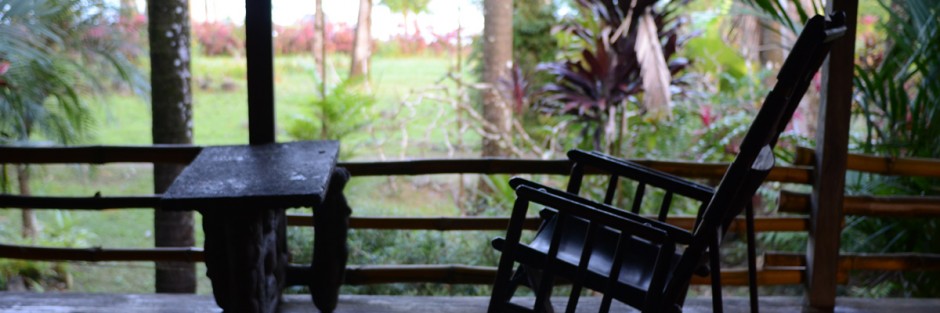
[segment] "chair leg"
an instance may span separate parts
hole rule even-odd
[[[721,241],[721,234],[716,232],[714,239],[711,243],[709,249],[711,283],[712,290],[713,312],[719,313],[723,312],[722,288],[721,283],[720,254],[719,246]]]
[[[542,270],[532,268],[525,265],[520,265],[520,271],[525,269],[524,274],[527,280],[528,285],[536,296],[536,304],[537,306],[540,302],[543,306],[534,308],[536,312],[549,313],[554,313],[554,309],[551,300],[551,292],[553,285],[551,281],[547,282],[543,280]],[[542,283],[548,283],[549,285],[543,288]],[[544,290],[548,291],[544,294],[539,294]],[[538,299],[544,299],[541,301]]]
[[[747,237],[747,255],[748,269],[750,308],[752,313],[759,313],[758,302],[757,276],[756,259],[756,249],[754,223],[754,210],[753,205],[748,204],[745,208]]]
[[[536,292],[538,291],[541,284],[541,271],[523,264],[521,264],[516,270],[508,283],[505,290],[500,294],[506,302],[509,302],[520,285],[524,285]],[[536,308],[536,312],[554,313],[554,309],[549,298],[544,301],[545,305],[541,308]]]
[[[507,290],[507,294],[511,295],[515,294],[516,290],[517,290],[519,285],[528,284],[530,280],[529,276],[530,274],[526,270],[528,266],[520,265],[516,270],[510,280],[508,289]]]

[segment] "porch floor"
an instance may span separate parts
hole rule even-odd
[[[159,312],[163,313],[190,312],[221,312],[209,295],[127,294],[36,293],[0,292],[0,312],[98,312],[102,313],[133,312]],[[488,297],[434,297],[342,295],[336,313],[390,312],[417,313],[457,313],[486,312]],[[940,299],[878,299],[838,298],[836,312],[902,312],[906,313],[935,312],[940,308]],[[760,299],[761,312],[800,312],[802,299],[795,297],[775,297],[767,296]],[[308,295],[287,295],[280,312],[316,312]],[[685,312],[711,312],[711,302],[709,298],[691,298],[686,305]],[[748,300],[745,298],[725,298],[725,312],[748,312]],[[601,299],[593,297],[584,297],[579,306],[579,312],[596,312]],[[615,305],[612,312],[636,312],[624,307]],[[563,311],[559,304],[565,301],[560,298],[556,303],[557,311]]]

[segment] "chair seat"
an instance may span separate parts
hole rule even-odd
[[[660,247],[642,239],[631,236],[625,244],[625,251],[629,252],[621,257],[623,258],[616,288],[608,288],[608,277],[615,257],[614,253],[619,235],[619,231],[604,227],[594,236],[594,245],[582,283],[586,287],[596,290],[615,290],[610,296],[627,304],[640,305],[646,298],[646,292],[651,280],[656,260],[647,256],[657,254]],[[579,263],[587,234],[588,224],[585,220],[573,217],[561,219],[554,216],[545,222],[531,243],[520,245],[517,258],[522,263],[537,269],[544,269],[552,237],[556,230],[558,221],[563,220],[562,230],[565,234],[560,237],[559,248],[555,272],[564,277],[570,278],[577,277],[577,264]],[[503,252],[504,238],[497,238],[492,242],[495,249]],[[670,261],[670,273],[677,264],[681,250]]]

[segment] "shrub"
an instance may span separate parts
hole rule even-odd
[[[313,101],[305,114],[295,116],[287,131],[292,138],[300,140],[321,139],[340,140],[349,135],[357,132],[376,118],[374,107],[376,100],[374,96],[357,90],[359,80],[347,80],[343,81],[328,92],[326,96]],[[355,149],[344,149],[344,151],[352,151]]]
[[[314,47],[317,31],[314,18],[306,18],[297,24],[284,26],[278,25],[274,27],[277,33],[275,41],[275,52],[281,54],[299,54],[310,53]],[[326,26],[326,49],[328,53],[351,53],[355,34],[355,28],[345,23],[333,23],[327,22]]]
[[[244,26],[237,26],[230,22],[202,22],[193,24],[192,29],[193,36],[204,55],[211,56],[217,56],[221,55],[236,56],[244,54]]]

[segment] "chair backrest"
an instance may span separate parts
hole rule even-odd
[[[686,249],[666,289],[666,299],[680,297],[691,276],[693,271],[704,255],[710,241],[739,214],[755,193],[774,165],[773,149],[781,132],[785,129],[816,72],[828,55],[832,41],[844,33],[844,14],[833,14],[830,21],[818,15],[810,19],[807,23],[777,76],[777,82],[766,98],[754,121],[749,128],[740,146],[740,152],[731,164],[717,187],[714,195],[707,205],[693,233],[693,242]]]

